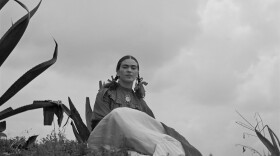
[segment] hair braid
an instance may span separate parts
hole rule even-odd
[[[147,85],[147,82],[145,82],[144,83],[143,78],[142,79],[138,73],[137,82],[134,89],[135,91],[136,96],[139,98],[144,98],[145,96],[145,90],[143,85]]]
[[[115,77],[111,76],[111,79],[113,80],[108,79],[108,84],[107,82],[104,86],[104,88],[109,88],[111,90],[115,90],[116,89],[118,85],[117,81],[119,78],[120,77],[116,75]]]

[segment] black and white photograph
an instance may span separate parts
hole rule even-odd
[[[104,155],[131,156],[280,156],[280,145],[280,70],[280,0],[274,0],[67,0],[0,0],[0,155],[73,155],[100,156]]]

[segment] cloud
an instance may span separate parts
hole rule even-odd
[[[176,129],[205,155],[238,155],[243,151],[234,145],[238,142],[256,146],[261,152],[263,148],[257,140],[249,139],[242,139],[242,135],[245,130],[234,123],[241,118],[234,111],[239,111],[254,124],[254,114],[259,111],[263,119],[275,132],[279,131],[279,105],[279,26],[279,11],[280,3],[276,0],[260,1],[233,1],[229,0],[189,1],[139,1],[123,0],[119,1],[56,1],[43,1],[41,6],[33,18],[24,36],[15,50],[1,68],[1,93],[16,78],[35,65],[51,58],[54,47],[52,36],[58,41],[58,59],[56,63],[21,91],[5,105],[15,107],[30,103],[34,100],[41,99],[61,100],[68,105],[67,99],[69,95],[83,118],[85,97],[89,96],[93,105],[98,88],[98,80],[106,81],[111,75],[115,75],[115,67],[119,58],[127,54],[131,54],[137,58],[140,64],[140,74],[148,82],[146,100],[153,111],[157,119]],[[1,23],[10,24],[10,17],[20,17],[25,11],[17,12],[18,6],[9,11],[11,5],[0,13]],[[19,118],[12,118],[7,122],[14,124],[12,129],[16,129],[16,122],[11,122]],[[42,111],[35,111],[31,115],[42,116]],[[27,1],[30,8],[38,3],[32,1]],[[31,117],[25,117],[31,123],[38,123]],[[67,135],[74,138],[70,127]],[[37,129],[44,129],[38,124]]]
[[[279,65],[280,61],[278,56],[270,57],[264,56],[260,58],[259,63],[250,67],[247,72],[242,75],[244,79],[243,83],[239,85],[239,96],[238,100],[241,106],[242,105],[246,104],[247,109],[253,109],[265,112],[268,111],[275,111],[280,109],[278,104],[280,91],[279,90],[280,86],[279,85],[279,73],[280,75]]]
[[[204,12],[201,12],[201,33],[198,34],[192,44],[186,46],[182,48],[179,54],[168,62],[158,70],[153,78],[154,87],[152,88],[158,91],[168,88],[173,87],[181,88],[180,92],[185,93],[187,97],[199,102],[200,103],[224,104],[237,102],[238,94],[238,87],[243,80],[239,75],[243,75],[253,66],[254,66],[260,62],[259,57],[273,57],[277,54],[273,47],[278,46],[273,42],[267,45],[267,43],[257,44],[262,42],[263,38],[257,37],[255,32],[256,26],[249,22],[243,21],[242,8],[231,1],[209,1],[205,7]],[[264,28],[263,30],[258,30],[264,35],[268,28]],[[272,29],[276,32],[279,30],[274,27],[275,23]],[[273,38],[278,38],[275,34]],[[269,52],[264,53],[264,49]],[[270,49],[264,48],[266,47],[270,47]]]
[[[173,3],[166,1],[155,1],[147,3],[147,1],[141,1],[133,2],[125,0],[116,2],[107,1],[97,2],[99,1],[75,2],[67,2],[66,6],[63,1],[54,3],[50,2],[43,2],[37,13],[31,21],[29,28],[26,32],[26,36],[21,42],[21,46],[31,50],[40,52],[40,55],[47,55],[42,51],[47,51],[46,48],[52,46],[50,33],[57,41],[59,46],[59,58],[60,65],[55,69],[64,72],[71,70],[81,74],[99,70],[100,62],[102,67],[108,67],[108,62],[104,60],[117,62],[117,59],[127,54],[135,55],[138,58],[142,58],[143,65],[149,75],[159,66],[164,64],[164,63],[178,54],[180,47],[190,43],[199,31],[199,17],[195,8],[199,7],[199,2],[193,1],[188,2],[180,1]],[[32,60],[37,59],[38,55],[22,53],[16,51],[18,59],[25,55],[29,55]],[[53,8],[51,11],[46,8]],[[19,59],[11,64],[15,64]],[[60,7],[64,5],[63,9]]]

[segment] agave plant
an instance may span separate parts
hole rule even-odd
[[[72,120],[71,123],[73,131],[78,141],[84,143],[86,142],[89,136],[91,129],[91,125],[90,118],[92,112],[88,97],[86,100],[86,121],[87,127],[83,122],[77,110],[72,102],[70,98],[68,98],[70,110],[60,101],[45,100],[39,101],[33,101],[33,103],[29,105],[25,105],[16,109],[13,109],[10,107],[0,112],[0,137],[7,137],[3,132],[6,128],[6,121],[1,121],[4,119],[17,114],[34,109],[43,108],[44,118],[44,125],[51,125],[54,118],[54,113],[58,119],[58,125],[61,126],[64,111]],[[14,0],[27,11],[27,14],[21,18],[14,24],[10,28],[3,36],[0,41],[0,68],[18,43],[23,35],[28,25],[31,18],[37,11],[41,3],[41,0],[38,4],[33,10],[29,11],[27,7],[24,4],[17,0]],[[13,83],[10,87],[0,98],[0,107],[5,103],[30,82],[39,75],[56,62],[57,58],[58,45],[54,39],[55,44],[55,48],[53,58],[34,67],[21,76],[17,81]],[[0,10],[4,7],[8,0],[0,0]]]
[[[15,0],[19,5],[27,11],[25,15],[14,23],[3,36],[0,40],[0,68],[2,65],[9,56],[20,40],[24,33],[28,25],[31,18],[35,14],[41,4],[41,0],[36,7],[30,11],[28,9],[24,4],[17,0]],[[0,98],[0,107],[4,104],[30,82],[56,62],[57,58],[57,44],[55,40],[55,48],[53,58],[36,66],[29,70],[14,82],[4,94]],[[6,136],[3,132],[6,128],[6,122],[2,120],[10,116],[26,111],[33,109],[49,107],[52,107],[57,104],[52,103],[48,105],[41,105],[35,104],[31,105],[27,105],[14,110],[10,107],[0,112],[0,136]],[[8,0],[0,0],[0,11],[4,7]]]
[[[255,133],[257,138],[264,144],[268,151],[269,151],[267,155],[264,152],[264,156],[280,156],[280,142],[277,136],[273,131],[268,125],[263,125],[263,122],[259,113],[256,113],[255,118],[257,123],[256,126],[254,126],[244,118],[237,110],[237,112],[242,118],[246,123],[245,123],[238,121],[236,123],[254,132]],[[258,151],[252,147],[244,145],[238,144],[236,145],[238,146],[242,146],[244,152],[248,149],[257,154],[260,156],[262,156],[262,154]],[[269,134],[270,138],[270,141],[265,135],[265,128],[266,128]],[[244,139],[246,135],[252,135],[250,134],[244,133],[243,136]],[[260,125],[261,123],[261,127]],[[254,134],[253,136],[255,136]]]
[[[88,97],[86,99],[85,110],[86,110],[85,114],[86,118],[86,123],[85,125],[81,118],[79,113],[72,102],[70,98],[68,98],[70,109],[70,115],[69,117],[73,120],[71,123],[72,128],[75,136],[78,142],[82,143],[86,143],[88,139],[92,128],[91,129],[91,124],[90,117],[91,119],[92,110],[90,105],[90,101]]]
[[[72,102],[70,98],[68,98],[70,109],[70,111],[65,111],[68,116],[73,120],[71,123],[72,128],[75,136],[78,142],[82,143],[86,143],[88,139],[93,127],[92,126],[91,118],[93,111],[91,106],[89,97],[86,97],[85,109],[85,113],[86,123],[85,125],[81,118],[79,113]],[[103,88],[105,84],[106,83],[102,83],[102,81],[99,81],[99,89]],[[108,81],[110,81],[109,79]]]

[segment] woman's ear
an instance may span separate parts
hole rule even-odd
[[[116,74],[116,76],[120,77],[119,76],[119,71],[117,71]]]

